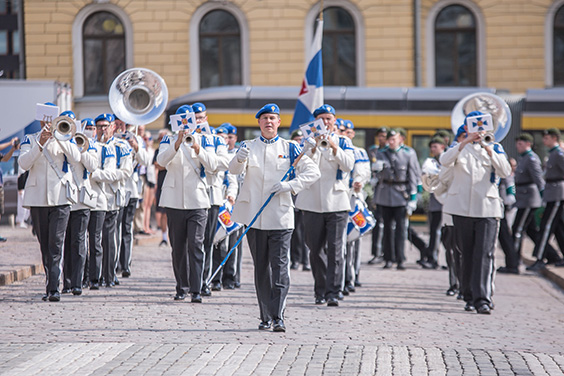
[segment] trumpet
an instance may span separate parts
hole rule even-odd
[[[489,146],[490,145],[495,142],[495,137],[494,133],[490,132],[488,132],[483,135],[480,141],[480,145],[483,147]]]
[[[75,142],[80,152],[82,153],[86,152],[89,148],[89,141],[87,136],[82,133],[78,132],[74,135]]]
[[[53,130],[53,137],[60,141],[67,141],[73,138],[76,132],[76,123],[71,117],[67,116],[60,116],[54,119],[50,129]]]
[[[326,139],[320,139],[322,140],[318,140],[317,145],[318,148],[322,151],[326,151],[330,146],[329,141]]]
[[[191,147],[196,141],[194,135],[190,133],[186,133],[184,136],[183,142],[186,143],[186,146]]]

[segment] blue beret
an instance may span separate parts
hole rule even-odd
[[[265,113],[269,113],[280,114],[280,111],[278,105],[274,103],[270,103],[265,105],[256,113],[255,117],[258,119],[261,115]]]
[[[344,127],[345,125],[345,120],[341,118],[337,118],[336,121],[336,125],[340,127]]]
[[[182,105],[176,110],[176,114],[182,114],[187,113],[194,112],[193,107],[189,105]]]
[[[90,126],[95,126],[95,123],[93,119],[91,118],[86,118],[82,120],[81,123],[83,127]]]
[[[331,105],[325,104],[321,106],[314,111],[313,115],[316,117],[321,114],[328,113],[335,115],[335,110]]]
[[[237,128],[234,126],[230,124],[227,128],[227,133],[230,134],[235,134],[236,136],[237,132]]]
[[[197,102],[191,105],[194,113],[198,113],[206,111],[206,107],[203,103]]]
[[[217,127],[215,131],[217,135],[218,134],[226,134],[228,133],[226,128],[222,125],[218,127]]]
[[[344,124],[347,129],[354,129],[354,124],[349,120],[345,120],[344,123],[346,124]]]
[[[463,133],[466,133],[466,130],[464,128],[465,125],[464,124],[462,125],[458,128],[455,138],[455,142]]]
[[[112,122],[116,119],[115,118],[113,114],[104,113],[99,115],[95,118],[95,122],[104,121]]]
[[[73,119],[73,120],[77,118],[76,117],[73,111],[65,111],[61,113],[60,116],[67,116]]]

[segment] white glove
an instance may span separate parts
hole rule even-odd
[[[417,206],[417,201],[415,200],[411,200],[413,201],[409,201],[407,205],[407,211],[408,215],[412,215],[412,213],[416,210]]]
[[[306,152],[316,147],[316,140],[311,137],[309,137],[304,140],[304,145],[303,149],[305,153]]]
[[[240,163],[242,163],[246,161],[248,157],[249,153],[249,149],[245,147],[240,147],[236,154],[237,161]]]
[[[372,170],[375,172],[379,172],[383,170],[385,166],[384,163],[384,161],[380,160],[376,160],[372,165]]]
[[[271,193],[276,194],[287,192],[290,192],[292,188],[288,182],[277,182],[271,189]]]

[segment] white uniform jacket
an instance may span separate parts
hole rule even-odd
[[[364,149],[359,147],[353,146],[355,159],[355,162],[353,170],[351,174],[350,183],[350,192],[351,196],[357,196],[363,200],[365,199],[363,189],[359,192],[354,192],[353,183],[358,182],[363,186],[369,182],[371,177],[371,164],[368,155]]]
[[[117,210],[118,208],[116,204],[116,196],[110,185],[114,183],[117,179],[115,150],[113,145],[109,143],[94,142],[92,146],[96,148],[96,152],[98,156],[98,167],[90,176],[92,188],[98,195],[98,201],[95,209],[90,209],[93,211],[108,211]]]
[[[77,186],[80,199],[80,193],[83,187],[89,192],[93,192],[91,181],[88,177],[90,173],[94,172],[98,168],[99,164],[97,149],[93,146],[91,141],[89,141],[89,149],[81,154],[80,162],[70,164],[73,175],[73,181]],[[83,204],[79,201],[71,206],[71,211],[90,209],[90,207]]]
[[[200,145],[200,150],[198,156],[191,147],[187,147],[184,141],[176,151],[174,146],[178,135],[168,136],[163,137],[159,147],[159,152],[157,158],[157,163],[167,169],[167,173],[163,183],[161,196],[159,206],[164,207],[187,210],[200,209],[206,209],[210,207],[210,203],[207,191],[207,184],[202,169],[214,171],[217,167],[217,159],[212,145],[208,144],[199,134],[194,134],[195,139]]]
[[[223,200],[223,179],[224,175],[223,172],[228,170],[231,157],[228,153],[226,144],[222,136],[208,135],[206,138],[210,144],[213,144],[213,149],[215,152],[217,160],[217,166],[215,170],[205,170],[206,177],[206,181],[209,187],[210,203],[212,205],[222,206]]]
[[[116,195],[121,195],[121,207],[127,206],[133,192],[127,189],[128,185],[131,187],[137,183],[133,181],[133,174],[134,170],[132,149],[127,141],[113,137],[109,142],[113,142],[116,155],[116,170],[117,178],[115,182],[110,185]],[[134,192],[138,192],[136,188]]]
[[[448,190],[443,207],[443,212],[454,215],[477,218],[503,218],[503,204],[498,190],[499,177],[505,178],[511,174],[511,167],[500,144],[494,144],[491,159],[483,148],[477,143],[467,144],[460,152],[458,143],[441,155],[440,160],[441,164],[447,168],[452,166],[453,178]]]
[[[239,163],[236,156],[231,161],[229,165],[229,173],[234,174],[246,173],[234,207],[232,217],[233,221],[248,225],[270,195],[272,187],[282,179],[291,166],[291,162],[301,153],[301,149],[297,143],[283,139],[278,136],[271,140],[266,140],[262,136],[253,140],[245,141],[245,145],[249,150],[249,155],[246,161]],[[263,230],[294,229],[294,214],[292,196],[292,192],[283,192],[275,195],[251,228]],[[320,177],[319,169],[305,154],[297,164],[295,178],[289,181],[293,193],[296,194],[306,189]]]
[[[68,163],[76,163],[80,161],[80,152],[74,141],[58,141],[53,138],[47,141],[43,148],[48,150],[54,162],[54,166],[62,174],[62,180],[51,166],[41,149],[38,142],[41,133],[26,135],[21,145],[21,150],[19,158],[19,164],[22,169],[29,170],[29,173],[25,188],[26,193],[24,197],[23,207],[44,207],[66,205],[72,204],[67,198],[66,187],[66,182],[72,182],[72,177]]]
[[[146,149],[144,140],[139,136],[137,134],[136,139],[138,146],[138,150],[136,153],[130,146],[126,139],[125,142],[131,150],[132,171],[130,177],[124,180],[125,190],[130,193],[130,198],[141,198],[142,194],[142,183],[140,182],[139,171],[139,165],[147,166],[152,163],[149,154]]]
[[[339,147],[335,156],[330,148],[322,153],[318,147],[316,152],[312,155],[310,150],[306,153],[319,168],[321,174],[321,178],[311,185],[309,189],[304,191],[299,194],[296,200],[296,209],[322,213],[344,211],[351,211],[349,192],[349,174],[354,167],[355,158],[351,142],[347,137],[332,134],[332,139]]]

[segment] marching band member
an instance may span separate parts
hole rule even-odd
[[[254,264],[255,285],[259,305],[261,322],[259,326],[259,330],[266,330],[272,326],[274,331],[285,332],[284,314],[286,299],[290,283],[289,274],[290,242],[294,224],[292,194],[296,194],[305,189],[319,178],[319,171],[314,163],[304,155],[297,165],[295,176],[291,175],[288,181],[281,181],[302,150],[297,144],[280,138],[277,131],[280,125],[279,107],[275,104],[266,104],[256,113],[261,132],[261,136],[242,145],[230,163],[229,168],[230,173],[237,174],[245,173],[244,181],[233,211],[233,221],[250,225],[253,216],[270,195],[274,194],[272,201],[248,231],[247,237]]]
[[[120,230],[118,240],[119,251],[117,263],[117,269],[122,271],[122,277],[128,278],[131,274],[131,261],[133,241],[133,222],[136,208],[142,193],[142,182],[139,175],[139,166],[146,166],[151,163],[142,138],[131,131],[127,131],[127,125],[119,119],[116,119],[116,133],[120,134],[120,151],[117,156],[118,172],[123,177],[122,181],[126,196],[124,204],[120,209],[118,216],[118,229]],[[130,156],[126,156],[121,151],[130,152]]]
[[[312,144],[310,139],[306,139],[306,153],[319,168],[322,177],[308,189],[301,192],[296,201],[296,207],[304,212],[304,221],[306,225],[306,243],[310,250],[310,259],[312,271],[314,278],[315,303],[331,306],[337,306],[342,282],[343,251],[345,232],[349,212],[351,208],[348,190],[348,175],[354,166],[354,152],[350,141],[347,137],[337,135],[335,111],[332,106],[325,104],[314,111],[315,119],[322,119],[330,135],[326,138],[330,146],[323,150]]]
[[[526,268],[528,270],[540,270],[545,267],[544,258],[550,256],[545,252],[551,235],[554,233],[557,238],[564,238],[564,223],[562,217],[562,206],[564,203],[564,152],[560,146],[561,133],[557,128],[552,128],[544,131],[543,136],[543,143],[549,150],[545,173],[545,188],[542,196],[546,206],[540,223],[541,235],[539,240],[535,245],[533,255],[536,259],[534,264]]]
[[[383,241],[385,268],[391,268],[393,261],[397,262],[397,270],[404,270],[405,255],[404,251],[407,232],[407,218],[408,210],[415,210],[417,189],[420,176],[419,165],[411,149],[404,146],[400,130],[391,129],[387,134],[388,146],[378,151],[377,160],[382,162],[382,168],[378,175],[379,182],[375,193],[376,203],[381,207],[384,226],[384,237]]]
[[[90,174],[91,185],[94,192],[97,197],[95,207],[90,210],[90,216],[88,226],[88,237],[89,253],[88,262],[89,266],[88,271],[90,286],[90,290],[98,290],[100,286],[102,275],[102,267],[104,248],[109,252],[108,246],[113,243],[107,241],[108,237],[108,231],[113,230],[110,226],[105,229],[106,233],[104,238],[104,225],[106,215],[109,210],[113,209],[115,204],[115,196],[109,185],[117,179],[115,153],[113,146],[104,141],[111,139],[110,132],[110,121],[113,115],[107,114],[102,114],[96,118],[98,121],[91,119],[83,119],[84,131],[87,136],[93,134],[90,140],[91,146],[95,148],[98,162],[97,169]],[[103,247],[103,236],[105,241]]]
[[[83,278],[87,254],[86,239],[86,233],[90,217],[90,210],[95,204],[95,194],[93,191],[89,175],[97,169],[99,163],[96,148],[92,146],[93,142],[88,139],[89,145],[86,150],[81,150],[81,157],[78,163],[69,163],[70,168],[73,181],[77,186],[79,194],[79,201],[72,205],[64,241],[63,293],[68,293],[72,292],[73,295],[81,295]],[[62,113],[74,119],[75,115],[70,110]],[[88,119],[82,122],[82,128],[89,121],[93,123],[93,119]]]
[[[235,281],[237,269],[237,250],[235,250],[226,262],[224,266],[216,275],[212,281],[212,290],[214,286],[216,290],[223,285],[223,288],[230,290],[235,288]],[[238,239],[236,235],[240,231],[232,231],[234,232],[214,246],[213,255],[213,271],[217,270],[221,263]],[[234,205],[239,190],[238,175],[231,174],[229,171],[225,171],[220,174],[223,175],[223,192],[224,200],[228,202],[230,206]],[[229,129],[233,125],[225,123],[216,129],[217,134],[227,140]],[[233,152],[228,153],[229,161],[234,157],[236,148]]]
[[[453,178],[443,205],[443,212],[452,214],[459,245],[462,251],[462,291],[466,305],[465,310],[470,311],[476,309],[477,313],[484,314],[491,314],[492,298],[494,254],[498,227],[498,220],[504,214],[497,184],[499,177],[503,178],[511,175],[511,167],[500,144],[484,145],[480,143],[482,132],[469,133],[465,139],[453,146],[440,157],[440,161],[443,166],[452,167]],[[483,115],[480,111],[475,111],[468,114],[466,118]]]
[[[172,248],[172,260],[176,283],[176,291],[175,300],[184,300],[187,293],[191,293],[191,301],[195,303],[201,303],[204,254],[203,245],[207,216],[207,211],[210,207],[210,201],[207,192],[207,184],[205,180],[205,170],[213,171],[218,167],[213,145],[208,143],[208,139],[197,133],[192,134],[194,141],[190,147],[184,140],[189,130],[182,130],[172,137],[164,136],[160,144],[157,159],[158,164],[166,168],[167,172],[163,185],[159,205],[166,209],[170,240]],[[186,112],[179,108],[180,113]]]
[[[213,146],[213,149],[216,155],[217,163],[216,169],[212,170],[206,170],[206,181],[209,188],[208,191],[210,198],[210,207],[208,210],[208,216],[204,240],[204,273],[203,271],[202,296],[208,296],[212,294],[206,283],[207,279],[211,276],[213,261],[213,240],[217,225],[219,209],[223,202],[223,195],[222,191],[223,181],[223,172],[227,170],[230,162],[231,158],[228,154],[227,147],[222,136],[211,134],[213,135],[204,135]],[[204,104],[199,102],[190,105],[194,112],[197,124],[207,122],[207,110]],[[216,283],[212,285],[212,290],[219,291],[222,285]]]
[[[20,167],[29,172],[25,188],[26,192],[23,205],[30,208],[34,231],[39,241],[46,278],[46,293],[42,300],[60,301],[59,285],[61,273],[61,263],[64,234],[67,227],[72,202],[77,200],[73,193],[77,189],[73,186],[71,173],[68,164],[80,162],[81,157],[80,153],[73,140],[58,140],[53,137],[55,130],[51,129],[51,123],[42,123],[42,130],[35,134],[27,135],[22,142],[19,163]]]
[[[369,158],[365,149],[353,145],[355,159],[355,163],[349,179],[349,184],[351,200],[357,198],[363,201],[365,200],[363,189],[364,185],[370,181],[371,175],[371,167]],[[347,295],[351,292],[355,292],[355,288],[359,283],[359,271],[361,262],[360,255],[360,238],[351,242],[346,242],[345,273],[344,285],[342,290],[343,294]],[[355,137],[354,124],[349,120],[344,120],[345,128],[344,135],[352,141]],[[350,205],[353,206],[353,200]]]

